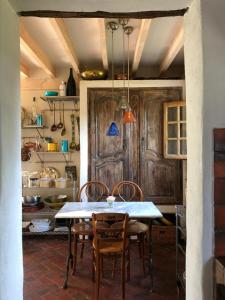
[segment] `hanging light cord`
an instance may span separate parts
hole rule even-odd
[[[125,36],[124,29],[123,27],[123,90],[125,90],[125,42],[124,39],[125,41]]]
[[[130,61],[129,52],[129,33],[128,36],[128,60],[127,58],[128,64],[127,68],[128,74],[128,78],[127,83],[128,87],[127,92],[128,90],[128,98],[127,103],[128,101],[128,107],[129,105],[129,97],[130,99],[129,94],[129,74],[130,68],[129,64],[130,66],[129,59]]]
[[[112,100],[114,97],[114,37],[113,35],[114,31],[112,28]]]

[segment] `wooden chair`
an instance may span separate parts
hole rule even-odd
[[[74,224],[71,229],[72,232],[74,236],[74,251],[73,270],[72,274],[75,275],[76,271],[77,257],[77,253],[78,243],[82,244],[81,245],[81,252],[80,256],[81,260],[83,258],[84,246],[85,243],[90,241],[93,235],[92,223],[89,221],[80,220],[79,222]],[[83,201],[81,200],[88,201],[96,202],[99,201],[106,201],[106,199],[109,194],[109,190],[107,186],[102,182],[98,181],[88,181],[88,182],[84,184],[78,192],[76,197],[76,201]],[[85,238],[87,235],[88,239]]]
[[[115,198],[116,196],[116,201],[142,201],[144,200],[144,196],[142,191],[140,187],[134,182],[130,181],[121,181],[113,187],[112,194]],[[136,220],[129,220],[128,222],[127,231],[127,235],[131,238],[135,236],[138,243],[139,249],[140,258],[142,259],[142,265],[144,275],[145,273],[145,240],[149,241],[149,229],[148,225],[145,224]],[[116,226],[120,226],[119,223],[114,225],[116,228]],[[149,245],[147,242],[147,246],[149,247]]]
[[[130,261],[129,244],[129,240],[127,237],[127,229],[128,215],[121,213],[102,213],[96,214],[92,213],[93,239],[93,281],[95,278],[95,292],[96,300],[99,300],[100,277],[103,272],[103,258],[111,256],[114,260],[113,261],[113,271],[114,273],[115,261],[115,257],[120,255],[121,259],[121,270],[122,292],[122,299],[125,300],[125,286],[126,268],[128,281],[130,278]],[[117,228],[113,228],[113,224],[120,222],[121,226]],[[102,226],[102,224],[108,224],[107,227]]]

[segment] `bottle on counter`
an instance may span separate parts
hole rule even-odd
[[[69,96],[75,96],[76,94],[76,85],[75,80],[73,76],[73,70],[74,69],[70,68],[70,74],[67,82],[66,91],[66,95]]]
[[[59,86],[59,95],[62,96],[66,96],[66,83],[63,81],[62,80]]]

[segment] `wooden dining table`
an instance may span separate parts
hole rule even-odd
[[[68,278],[70,267],[72,268],[73,264],[72,243],[71,232],[71,228],[73,223],[75,219],[91,219],[93,213],[126,213],[130,216],[128,218],[146,220],[149,226],[149,239],[150,237],[149,246],[149,266],[151,282],[151,291],[153,287],[152,257],[152,241],[151,236],[152,220],[163,217],[158,208],[152,202],[142,201],[144,202],[136,201],[138,202],[131,201],[133,202],[114,202],[111,207],[107,202],[67,202],[58,212],[55,216],[56,219],[66,219],[68,228],[68,253],[66,263],[66,269],[65,280],[62,288],[67,288],[68,284]]]

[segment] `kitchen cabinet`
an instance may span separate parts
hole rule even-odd
[[[178,291],[178,293],[182,292],[179,290],[182,288],[184,292],[185,288],[185,283],[186,279],[185,266],[186,246],[186,209],[184,206],[180,205],[176,205],[176,279]]]
[[[114,185],[120,181],[125,180],[133,181],[140,185],[144,193],[144,197],[146,201],[153,201],[157,204],[174,204],[182,202],[181,189],[181,161],[174,159],[165,159],[163,156],[163,103],[180,99],[182,94],[182,89],[178,87],[172,87],[156,88],[138,88],[130,89],[130,105],[136,119],[136,123],[123,125],[123,111],[118,109],[118,103],[123,93],[123,89],[115,89],[113,100],[111,94],[111,89],[88,89],[88,131],[89,167],[88,180],[99,180],[105,182],[111,191]],[[106,133],[112,121],[116,123],[121,135],[117,136],[107,136]]]
[[[183,101],[174,101],[170,102],[164,102],[164,136],[163,140],[164,146],[164,157],[168,159],[187,159],[187,149],[186,126],[186,103]]]

